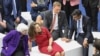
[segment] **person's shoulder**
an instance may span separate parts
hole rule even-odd
[[[48,28],[45,27],[40,27],[44,30]]]
[[[83,18],[88,19],[90,19],[90,17],[85,15],[83,15]]]
[[[48,10],[43,12],[46,14],[48,14],[52,13],[52,10]]]
[[[14,35],[18,32],[16,30],[12,30],[6,34],[10,35],[8,34]]]
[[[13,30],[11,30],[10,33],[15,33],[19,31]]]
[[[41,27],[43,31],[47,31],[49,30],[45,27]]]

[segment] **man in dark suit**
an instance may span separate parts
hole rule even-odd
[[[31,12],[32,20],[35,21],[36,21],[37,16],[42,12],[47,10],[48,8],[48,0],[32,0],[31,5],[32,9],[31,7]]]
[[[4,19],[4,15],[3,4],[3,0],[0,0],[0,33],[10,32],[8,31],[12,30],[13,30],[13,29],[10,24],[5,21]]]
[[[75,37],[74,35],[75,38],[74,39],[83,46],[83,56],[88,56],[88,47],[89,49],[88,44],[93,42],[93,37],[91,31],[91,22],[89,17],[87,16],[82,15],[80,10],[79,9],[75,9],[75,12],[74,10],[72,14],[73,20],[73,22],[69,31],[68,35],[69,37],[68,36],[69,40],[72,38],[73,32],[75,32]]]
[[[3,0],[4,14],[4,18],[6,21],[7,22],[14,28],[15,28],[15,26],[21,22],[25,23],[26,25],[27,23],[27,21],[22,18],[21,15],[20,4],[20,0]]]
[[[98,10],[97,5],[98,7],[99,0],[82,0],[82,3],[85,9],[87,16],[88,16],[92,19],[90,19],[92,23],[92,26],[91,24],[93,31],[97,31],[98,26],[97,28],[98,22],[98,18],[97,20],[98,16]]]
[[[66,39],[68,30],[68,26],[66,16],[64,11],[61,11],[61,3],[56,1],[56,2],[53,3],[53,9],[49,11],[46,11],[45,13],[44,24],[49,30],[52,35],[54,40],[58,39],[60,37],[65,37],[61,39]],[[63,30],[64,30],[64,31],[63,32]]]

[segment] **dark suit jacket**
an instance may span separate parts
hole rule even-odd
[[[83,6],[87,6],[88,4],[93,8],[97,7],[99,0],[82,0],[82,2]]]
[[[37,13],[40,12],[44,11],[48,9],[48,2],[50,1],[46,0],[45,0],[45,4],[37,4],[37,1],[38,0],[32,0],[32,2],[36,3],[37,5],[37,7],[32,7],[31,10],[32,19],[35,21],[37,16],[38,15],[41,13]]]
[[[91,25],[90,18],[86,16],[83,16],[83,21],[82,19],[83,24],[82,22],[83,29],[85,36],[84,38],[88,38],[88,42],[91,43],[93,42],[93,36],[91,30]],[[68,34],[68,35],[71,40],[74,30],[75,32],[75,37],[77,33],[77,21],[73,20],[73,22],[71,26],[70,30]],[[75,38],[76,40],[76,37]]]
[[[66,16],[64,11],[61,11],[58,15],[58,26],[59,30],[58,28],[59,33],[59,37],[62,37],[62,33],[64,38],[65,37],[67,37],[68,29],[68,25]],[[53,16],[53,14],[51,10],[50,11],[46,11],[45,13],[44,24],[49,30],[51,29],[49,29],[52,22]],[[64,35],[62,32],[62,29],[64,29],[65,33],[64,31]]]
[[[8,17],[9,19],[12,15],[11,16],[13,8],[12,3],[14,1],[10,0],[3,0],[4,13],[5,19],[8,20],[9,20]],[[21,15],[20,2],[20,0],[15,0],[16,2],[17,15],[19,18]],[[14,17],[13,19],[15,19]]]
[[[6,56],[11,56],[13,54],[17,47],[18,46],[21,34],[21,33],[15,30],[13,30],[5,36],[3,40],[3,42],[2,53]],[[29,55],[28,46],[28,36],[26,35],[22,36],[24,37],[23,42],[24,51],[25,55]],[[5,48],[8,47],[7,49]]]

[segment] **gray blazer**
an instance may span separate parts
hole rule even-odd
[[[59,37],[68,37],[67,33],[68,34],[68,23],[67,23],[67,18],[66,18],[66,15],[64,11],[61,11],[58,15],[58,31],[59,31]],[[50,26],[51,26],[52,20],[53,19],[53,13],[52,13],[52,10],[49,10],[45,12],[45,16],[44,16],[45,18],[44,18],[44,25],[50,30]],[[64,32],[64,35],[62,31],[63,28],[65,32]],[[62,34],[63,34],[63,35]]]

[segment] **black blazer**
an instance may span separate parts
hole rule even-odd
[[[88,4],[93,8],[97,7],[97,6],[99,2],[99,0],[82,0],[82,2],[83,6],[87,6]]]
[[[93,36],[91,30],[91,25],[90,18],[86,16],[83,16],[83,21],[82,19],[83,24],[82,22],[83,29],[85,36],[84,38],[88,38],[88,42],[91,43],[93,42]],[[74,36],[76,40],[76,37],[75,37],[77,33],[77,21],[73,20],[71,27],[68,34],[68,35],[71,40],[74,30],[75,32],[75,36]]]
[[[58,15],[58,25],[59,37],[69,37],[67,36],[68,30],[68,25],[66,16],[64,11],[61,11]],[[50,31],[51,22],[52,24],[53,14],[51,10],[50,11],[46,11],[45,14],[44,18],[45,16],[44,20],[44,24]],[[65,32],[64,33],[63,35],[62,30],[63,28]]]

